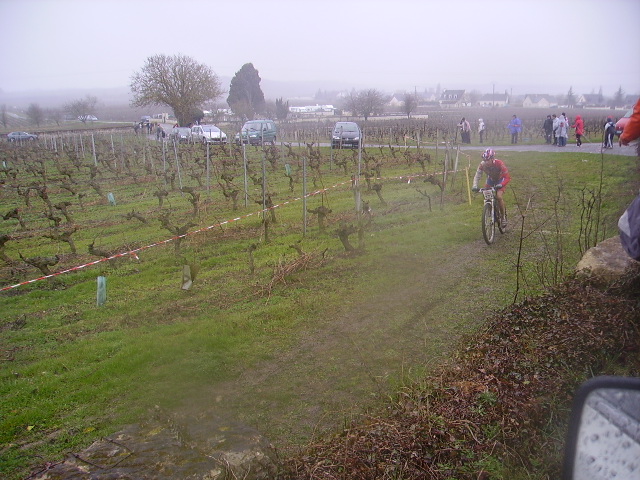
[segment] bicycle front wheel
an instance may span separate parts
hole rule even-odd
[[[485,242],[490,245],[494,242],[495,236],[495,224],[493,216],[492,207],[491,203],[485,203],[482,216],[482,231]]]

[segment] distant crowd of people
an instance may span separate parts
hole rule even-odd
[[[156,141],[166,137],[166,132],[160,123],[155,124],[147,121],[141,121],[139,122],[135,122],[133,126],[136,135],[140,133],[152,134],[155,130],[156,137]]]
[[[514,114],[507,127],[511,135],[511,144],[517,144],[518,142],[519,136],[522,130],[522,121]],[[471,136],[472,128],[470,122],[463,117],[458,125],[461,135],[461,143],[471,144]],[[484,139],[486,131],[486,126],[482,118],[479,118],[477,129],[480,144],[484,143]]]
[[[561,147],[565,147],[572,130],[574,131],[576,146],[581,147],[585,134],[585,126],[584,121],[581,115],[576,115],[572,123],[564,111],[560,115],[552,114],[547,116],[542,126],[546,144]],[[613,148],[613,144],[616,133],[615,121],[613,117],[608,116],[603,126],[603,148]],[[510,133],[511,144],[517,144],[521,139],[521,133],[523,129],[523,124],[521,120],[517,115],[513,115],[506,127]],[[461,120],[457,126],[460,133],[461,143],[466,144],[471,144],[471,137],[472,127],[469,121],[463,116]],[[486,126],[483,118],[478,118],[477,130],[480,145],[484,143],[486,134]]]
[[[548,115],[543,125],[546,143],[562,147],[566,146],[570,128],[575,131],[576,146],[581,147],[585,133],[584,121],[581,115],[576,115],[572,124],[564,111],[558,117],[556,114]],[[613,148],[613,142],[616,132],[615,122],[611,116],[608,116],[603,126],[603,148]]]

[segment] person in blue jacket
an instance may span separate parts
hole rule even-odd
[[[511,134],[511,144],[517,144],[518,140],[518,135],[522,129],[522,123],[520,119],[514,114],[511,120],[508,125],[508,128]]]

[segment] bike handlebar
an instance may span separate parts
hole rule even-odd
[[[500,190],[501,186],[499,188],[495,188],[498,186],[492,186],[490,187],[486,187],[480,188],[475,192],[477,193],[484,192],[482,191],[487,191],[491,190],[496,191]]]

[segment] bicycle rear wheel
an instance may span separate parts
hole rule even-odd
[[[494,242],[495,238],[495,224],[492,209],[492,205],[488,203],[485,203],[482,216],[482,231],[485,242],[490,245]]]

